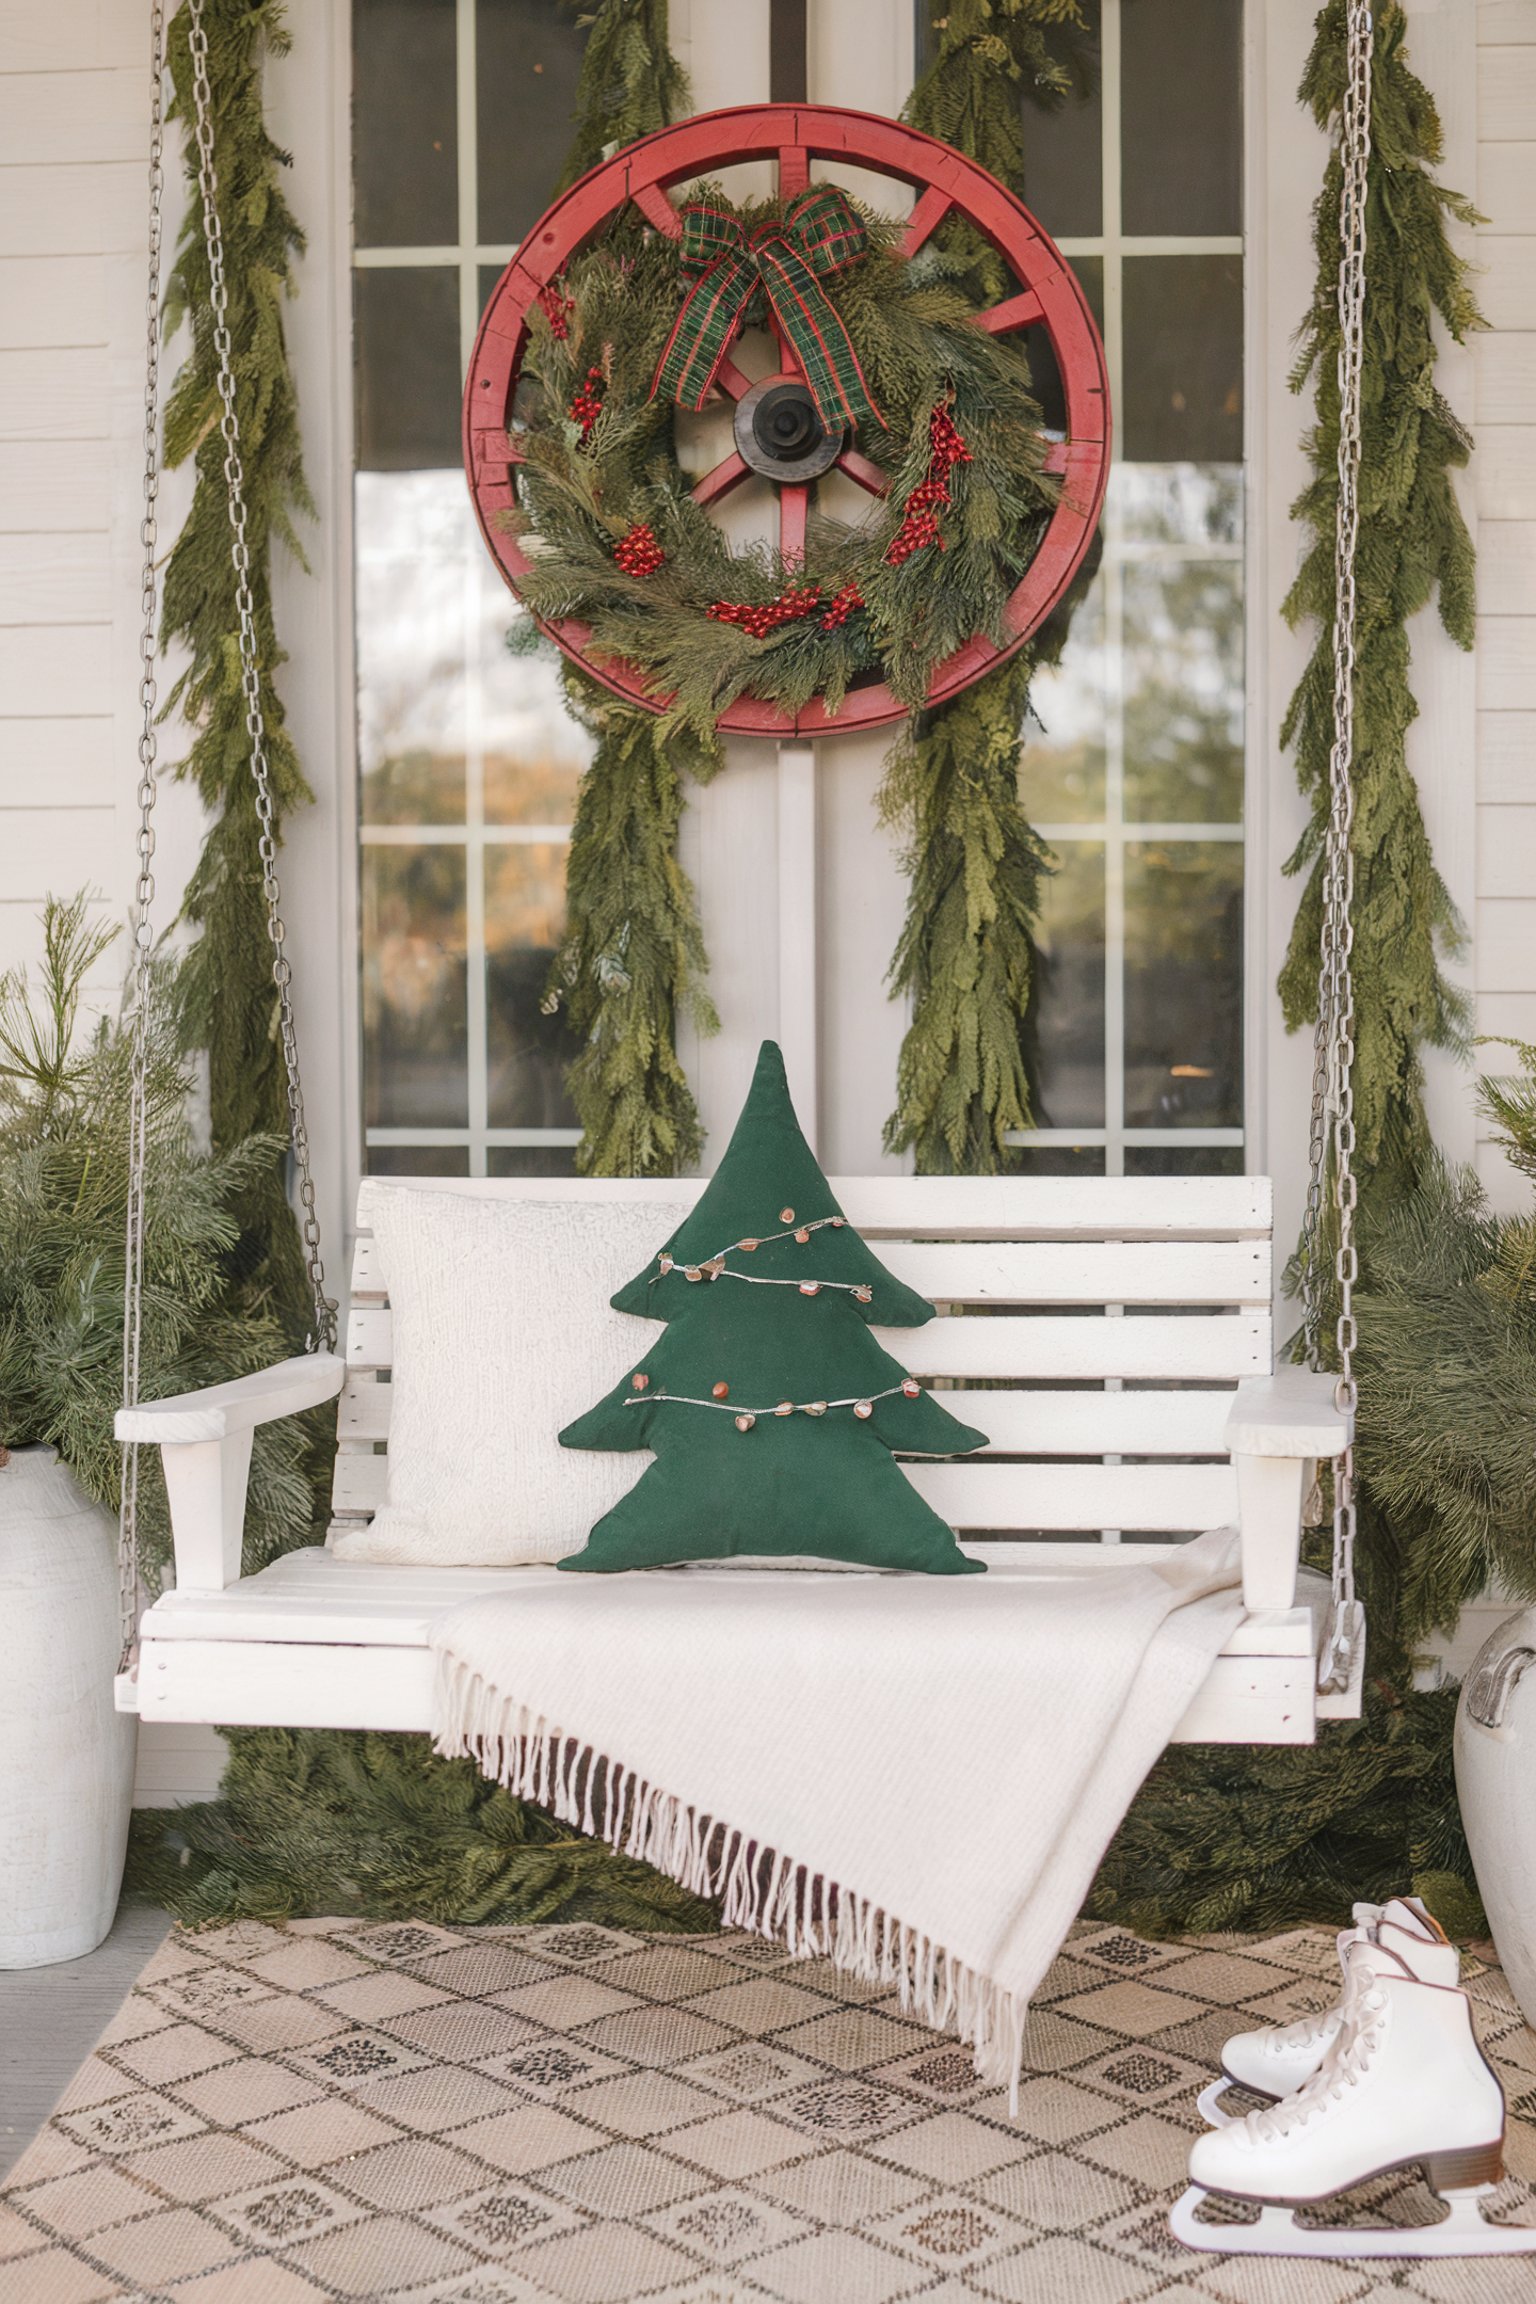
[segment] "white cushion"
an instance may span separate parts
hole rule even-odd
[[[655,1324],[611,1310],[607,1298],[651,1259],[688,1213],[690,1204],[485,1199],[369,1180],[360,1192],[359,1224],[374,1233],[393,1314],[393,1378],[386,1502],[371,1523],[332,1540],[338,1557],[372,1562],[491,1565],[554,1561],[581,1548],[594,1522],[621,1499],[654,1459],[648,1450],[622,1454],[562,1449],[558,1430],[607,1393],[656,1340]]]

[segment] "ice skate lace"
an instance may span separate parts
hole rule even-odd
[[[1389,2001],[1372,1968],[1363,1960],[1350,1966],[1340,2013],[1340,2029],[1334,2049],[1313,2079],[1287,2099],[1249,2114],[1244,2123],[1253,2142],[1263,2144],[1283,2139],[1348,2094],[1368,2073]]]

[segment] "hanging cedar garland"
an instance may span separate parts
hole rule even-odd
[[[1461,923],[1433,861],[1405,741],[1418,709],[1410,687],[1409,619],[1433,600],[1448,636],[1465,649],[1474,642],[1473,548],[1450,478],[1468,459],[1471,438],[1436,386],[1435,315],[1458,343],[1482,324],[1465,262],[1449,245],[1446,220],[1476,223],[1476,210],[1429,174],[1444,148],[1435,102],[1406,64],[1404,10],[1393,0],[1377,7],[1366,250],[1366,317],[1355,707],[1354,970],[1357,1013],[1356,1120],[1365,1194],[1377,1173],[1394,1193],[1412,1182],[1430,1142],[1423,1106],[1422,1049],[1465,1047],[1466,1002],[1443,976],[1440,953],[1458,944]],[[1333,689],[1333,560],[1337,480],[1339,323],[1336,290],[1341,168],[1334,149],[1314,216],[1319,276],[1291,383],[1315,386],[1317,421],[1306,442],[1313,477],[1293,508],[1312,540],[1283,610],[1290,623],[1315,625],[1315,648],[1282,727],[1313,816],[1288,870],[1307,874],[1279,987],[1291,1029],[1315,1018]],[[1299,95],[1323,129],[1331,129],[1343,100],[1346,14],[1341,0],[1323,9]]]
[[[179,972],[187,1038],[208,1057],[211,1134],[215,1150],[226,1150],[259,1133],[286,1140],[289,1122],[258,846],[259,835],[239,660],[232,639],[238,629],[207,260],[197,188],[197,144],[187,136],[185,164],[191,191],[166,302],[167,327],[190,321],[193,344],[170,393],[165,426],[166,465],[195,464],[192,505],[165,567],[161,639],[189,654],[165,709],[181,711],[194,735],[180,773],[196,786],[209,820],[182,914],[198,931]],[[289,48],[283,0],[205,0],[214,136],[246,501],[251,584],[277,832],[289,810],[311,799],[289,734],[274,675],[285,658],[272,621],[271,563],[274,545],[301,556],[294,523],[314,510],[304,474],[297,403],[281,317],[304,238],[283,193],[286,156],[267,135],[261,103],[264,62]],[[297,1350],[313,1318],[297,1229],[286,1196],[286,1160],[278,1153],[245,1197],[236,1263],[256,1306],[278,1318]],[[187,15],[183,8],[168,29],[175,118],[193,116]]]
[[[913,1151],[919,1172],[997,1173],[1020,1164],[1008,1136],[1033,1124],[1038,964],[1034,939],[1041,883],[1053,860],[1027,821],[1019,795],[1023,718],[1036,646],[943,707],[919,716],[906,743],[896,750],[881,798],[884,815],[907,838],[910,890],[906,921],[891,972],[892,990],[911,999],[912,1019],[899,1060],[896,1106],[884,1133],[889,1151]],[[1021,92],[1046,107],[1062,101],[1072,83],[1052,42],[1087,30],[1078,0],[955,0],[935,22],[937,49],[902,115],[910,124],[953,144],[1022,196],[1024,170]],[[1007,292],[1001,260],[968,223],[953,219],[941,230],[941,245],[970,297],[983,304]],[[936,500],[922,531],[935,529]],[[1056,646],[1066,629],[1058,616]]]

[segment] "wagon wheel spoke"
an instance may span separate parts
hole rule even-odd
[[[779,147],[778,158],[778,188],[780,199],[785,200],[806,189],[809,182],[809,152],[804,146],[791,144]]]
[[[780,555],[787,567],[803,565],[809,496],[809,487],[803,483],[783,483],[778,486],[778,538]]]
[[[921,248],[953,206],[952,196],[936,186],[930,186],[921,196],[911,214],[899,250],[903,257],[910,258]]]
[[[836,460],[836,466],[852,481],[871,495],[882,497],[890,493],[890,477],[885,471],[855,448],[845,448]]]
[[[681,238],[682,224],[677,211],[659,184],[652,183],[631,188],[630,197],[652,226],[669,238]]]
[[[701,506],[708,506],[717,502],[753,475],[739,453],[734,450],[702,475],[693,485],[690,491],[693,501]]]
[[[1001,335],[1030,327],[1043,320],[1044,312],[1040,298],[1033,290],[1028,289],[976,315],[975,324],[991,335]]]
[[[739,401],[751,388],[752,380],[726,356],[721,361],[714,377],[714,383],[730,400]]]

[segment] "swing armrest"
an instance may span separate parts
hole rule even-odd
[[[1244,1603],[1252,1614],[1288,1610],[1294,1606],[1304,1499],[1319,1457],[1338,1457],[1353,1439],[1353,1416],[1335,1405],[1333,1375],[1288,1367],[1269,1377],[1241,1382],[1223,1433],[1236,1471]]]
[[[218,1591],[239,1580],[248,1475],[255,1427],[322,1404],[340,1394],[345,1378],[345,1363],[332,1353],[302,1355],[231,1381],[117,1412],[115,1430],[118,1440],[160,1444],[172,1525],[178,1590]]]
[[[1335,1377],[1330,1373],[1290,1366],[1269,1377],[1242,1381],[1224,1430],[1225,1444],[1234,1456],[1309,1460],[1340,1455],[1353,1438],[1353,1416],[1337,1407],[1334,1399]]]
[[[316,1406],[338,1395],[345,1378],[345,1365],[336,1355],[323,1353],[298,1356],[239,1378],[191,1392],[117,1411],[115,1429],[117,1440],[178,1445],[223,1440],[229,1436]]]

